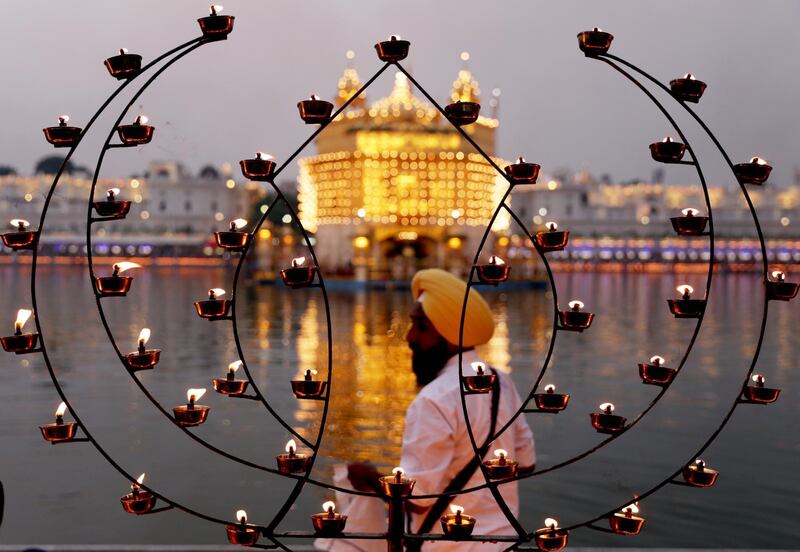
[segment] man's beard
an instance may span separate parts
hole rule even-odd
[[[434,380],[444,367],[448,360],[453,356],[449,349],[449,343],[442,337],[439,342],[427,350],[423,350],[418,346],[413,344],[409,345],[412,351],[412,370],[416,377],[417,382],[419,386],[424,386]]]

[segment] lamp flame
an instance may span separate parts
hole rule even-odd
[[[553,221],[551,221],[546,223],[546,227],[551,231],[556,231],[558,227],[557,223]]]
[[[609,413],[614,411],[615,409],[614,404],[609,402],[607,403],[603,403],[599,405],[599,407],[601,411]]]
[[[227,292],[224,289],[220,288],[213,288],[209,290],[209,297],[212,298],[218,297],[223,295]]]
[[[546,518],[544,521],[545,526],[550,529],[553,530],[558,528],[558,520],[557,520],[553,518]]]
[[[452,514],[457,515],[463,514],[464,509],[461,505],[451,504],[449,507]]]
[[[677,287],[676,290],[683,295],[690,295],[694,292],[694,288],[690,285],[686,284],[684,284]]]
[[[236,514],[236,518],[239,522],[244,523],[247,521],[247,514],[245,510],[237,510]]]
[[[213,15],[217,15],[223,11],[224,7],[225,6],[221,5],[212,4],[210,7],[210,14]]]
[[[138,341],[141,345],[145,345],[149,340],[150,339],[151,331],[149,328],[143,328],[140,332],[138,339]]]
[[[502,449],[495,449],[493,453],[497,457],[501,459],[504,459],[507,455],[508,454],[506,450]]]
[[[574,310],[579,310],[583,308],[584,307],[584,303],[579,300],[573,300],[568,303],[569,307]]]
[[[660,356],[656,355],[650,358],[650,363],[653,364],[657,365],[661,365],[665,363],[665,359]]]
[[[306,260],[304,256],[300,256],[302,257],[293,258],[291,262],[293,268],[297,268],[303,266]]]
[[[517,160],[517,164],[522,164],[526,162],[524,158],[525,157],[519,156]]]
[[[61,402],[57,408],[56,412],[55,413],[56,417],[63,417],[67,409],[67,406],[65,402]]]
[[[22,227],[23,229],[29,227],[30,223],[26,220],[22,219],[13,219],[10,221],[10,225],[14,227],[18,228]]]
[[[297,449],[297,445],[295,441],[291,439],[286,443],[285,447],[285,451],[290,454],[294,454]]]
[[[396,35],[394,34],[390,36],[390,40],[401,40],[401,36],[398,34]]]
[[[33,311],[29,309],[19,309],[17,313],[17,317],[15,321],[15,329],[21,330],[30,317],[32,315]]]
[[[775,271],[771,272],[772,277],[776,279],[776,280],[783,281],[785,277],[785,273],[783,271],[777,270],[779,271]]]
[[[698,214],[699,210],[692,208],[686,208],[681,211],[681,213],[685,216],[694,216]]]
[[[147,116],[143,115],[138,115],[135,121],[135,124],[142,125],[146,125],[149,120]]]
[[[114,196],[119,195],[121,192],[122,191],[118,188],[112,188],[107,190],[107,194]]]
[[[68,115],[62,115],[58,116],[58,122],[65,125],[70,119]]]
[[[206,388],[191,388],[187,390],[187,399],[191,402],[200,400],[206,392]]]
[[[692,80],[696,80],[696,77],[691,73],[686,73],[683,78],[685,79]]]
[[[392,474],[396,477],[401,477],[405,474],[405,470],[401,467],[396,467],[392,469]]]
[[[544,387],[546,393],[552,393],[556,390],[556,386],[552,384],[549,384]]]
[[[327,501],[322,504],[322,507],[323,511],[328,512],[335,512],[335,503],[332,501]]]
[[[137,478],[136,482],[138,485],[142,485],[145,478],[145,473],[143,473]]]
[[[120,54],[127,54],[129,50],[126,48],[124,47],[119,49]]]
[[[139,264],[134,262],[124,261],[125,262],[114,263],[113,268],[115,273],[121,273],[134,268],[142,268]]]
[[[480,375],[482,375],[485,369],[485,364],[482,362],[472,362],[471,366],[474,371]]]
[[[236,360],[238,361],[231,362],[228,366],[230,372],[234,373],[242,366],[243,362],[242,360]]]
[[[258,151],[260,152],[256,152],[256,158],[262,160],[271,160],[275,158],[271,155],[263,152]]]
[[[639,509],[637,505],[635,503],[631,503],[623,508],[621,512],[628,514],[635,514],[639,513]]]
[[[751,377],[752,381],[759,384],[763,384],[765,382],[765,378],[763,375],[759,374],[755,374]]]
[[[231,225],[236,229],[240,229],[247,225],[248,221],[247,220],[242,218],[239,218],[232,221],[231,220]]]
[[[666,136],[662,141],[662,143],[671,143],[673,141],[671,137],[670,136]]]
[[[499,256],[493,255],[490,258],[490,264],[495,265],[504,265],[505,261],[501,258]]]
[[[767,165],[768,163],[767,161],[761,158],[756,156],[757,157],[753,157],[750,161],[750,163],[754,163],[760,165]]]

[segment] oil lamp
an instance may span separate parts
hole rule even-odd
[[[129,211],[131,206],[131,201],[127,200],[118,200],[117,197],[120,193],[119,188],[112,188],[107,190],[106,199],[102,201],[93,202],[93,206],[98,215],[117,219],[125,218]]]
[[[309,455],[298,453],[296,442],[290,438],[285,447],[285,453],[276,456],[279,473],[289,474],[296,473],[302,473],[306,471],[309,460]]]
[[[765,377],[760,374],[754,374],[751,379],[754,385],[745,386],[743,393],[744,399],[748,402],[760,404],[768,404],[774,402],[778,399],[781,390],[776,388],[770,388],[764,387]]]
[[[173,408],[174,417],[177,424],[185,427],[201,425],[206,421],[209,410],[209,406],[199,405],[195,403],[206,393],[206,388],[191,388],[187,390],[187,404],[177,406]]]
[[[249,382],[248,380],[241,380],[235,379],[235,372],[241,367],[243,363],[240,359],[229,364],[226,378],[214,378],[212,381],[215,391],[221,394],[228,395],[242,395],[247,389]]]
[[[768,279],[766,283],[767,289],[767,295],[768,299],[787,301],[791,300],[797,295],[800,285],[797,283],[785,282],[785,272],[778,270],[771,272],[772,280]]]
[[[596,27],[592,30],[578,33],[579,49],[583,51],[586,57],[593,57],[607,53],[614,38],[612,34],[605,32]]]
[[[695,462],[685,467],[682,472],[683,478],[689,485],[701,488],[713,486],[717,480],[719,472],[706,466],[704,460],[697,458]]]
[[[128,513],[140,515],[145,514],[151,511],[155,505],[157,499],[155,495],[148,491],[140,488],[143,483],[145,476],[143,472],[136,481],[131,484],[131,492],[121,497],[120,499],[123,509]]]
[[[471,535],[475,526],[476,521],[474,517],[464,514],[462,506],[452,504],[449,506],[451,513],[443,515],[440,519],[444,535],[451,538],[457,539],[467,537]]]
[[[379,478],[379,485],[384,494],[389,497],[397,497],[410,495],[414,487],[416,480],[404,477],[405,471],[400,467],[393,468],[391,476],[384,476]]]
[[[668,304],[671,312],[677,318],[699,318],[704,311],[706,304],[706,299],[692,299],[691,294],[694,290],[691,285],[685,284],[677,287],[676,290],[683,295],[681,299],[675,300],[669,299]]]
[[[195,302],[194,304],[198,315],[202,318],[212,321],[221,319],[227,316],[231,305],[230,300],[221,300],[217,298],[226,293],[224,289],[218,288],[213,288],[208,290],[208,300]]]
[[[23,334],[22,329],[27,321],[34,312],[28,309],[19,309],[17,315],[14,326],[15,330],[13,335],[9,336],[0,337],[0,341],[5,351],[19,354],[30,352],[36,347],[39,337],[39,333],[33,333]]]
[[[292,380],[291,383],[292,391],[298,399],[319,399],[324,393],[327,382],[317,380],[313,380],[313,376],[317,374],[317,371],[313,369],[307,369],[303,380]]]
[[[125,261],[113,264],[113,271],[111,276],[101,277],[95,277],[95,283],[98,294],[104,297],[121,296],[125,296],[130,289],[133,278],[129,276],[120,276],[121,273],[134,268],[142,268],[138,263]]]
[[[486,284],[497,285],[507,280],[509,276],[511,267],[504,262],[501,258],[495,255],[492,255],[489,260],[488,264],[477,265],[476,268],[479,280],[481,282]]]
[[[253,546],[258,540],[260,536],[260,530],[255,526],[247,524],[247,515],[245,510],[237,510],[236,515],[237,523],[226,525],[226,531],[228,539],[231,544],[246,546]]]
[[[474,123],[478,118],[480,110],[480,104],[473,102],[464,102],[458,101],[450,104],[445,107],[445,113],[450,121],[457,126],[461,126]]]
[[[687,73],[684,77],[675,79],[670,82],[671,93],[678,100],[686,102],[698,103],[706,88],[706,83],[696,79],[693,74]]]
[[[540,410],[548,412],[558,412],[564,410],[568,404],[570,398],[570,394],[560,394],[555,392],[556,388],[554,384],[545,385],[545,393],[534,393],[534,400],[537,407]]]
[[[244,176],[250,180],[255,181],[270,181],[276,166],[272,156],[258,151],[255,158],[241,160],[239,165]]]
[[[142,56],[137,54],[129,54],[127,48],[121,48],[118,55],[107,58],[104,63],[110,74],[114,77],[119,80],[130,78],[135,76],[140,72],[141,68]]]
[[[471,363],[471,368],[475,371],[476,375],[468,376],[463,377],[465,387],[469,392],[476,393],[488,393],[492,388],[496,379],[496,374],[485,373],[486,365],[482,362],[475,362]]]
[[[621,512],[614,513],[609,519],[610,526],[614,533],[622,535],[636,535],[640,532],[645,521],[645,519],[634,514],[639,513],[639,508],[634,502],[622,508]]]
[[[698,236],[703,235],[708,221],[708,217],[699,215],[700,211],[693,208],[686,208],[681,211],[682,216],[669,218],[674,230],[681,236]]]
[[[495,480],[511,478],[515,476],[517,472],[518,463],[512,460],[507,457],[507,451],[503,449],[495,449],[494,454],[495,458],[482,462],[485,468],[489,478]]]
[[[335,512],[335,503],[332,501],[328,501],[322,504],[323,513],[312,514],[312,524],[317,534],[322,535],[336,535],[342,533],[345,527],[347,519],[346,515],[340,514]]]
[[[67,409],[66,402],[61,402],[55,413],[56,419],[54,423],[39,426],[43,437],[47,442],[56,443],[70,441],[74,438],[76,433],[78,424],[75,422],[64,423],[63,417]]]
[[[573,300],[568,303],[570,310],[566,311],[559,311],[559,315],[562,329],[581,332],[590,327],[594,317],[594,313],[582,312],[584,305],[580,300]]]
[[[625,429],[626,418],[618,415],[612,414],[615,408],[612,403],[604,403],[599,406],[600,412],[591,413],[590,417],[592,425],[599,433],[614,434],[619,433]]]
[[[526,162],[523,157],[518,157],[518,161],[505,167],[506,174],[510,179],[513,184],[535,184],[537,180],[540,168],[538,164]]]
[[[539,250],[544,253],[563,250],[567,245],[569,238],[569,231],[559,231],[557,223],[550,221],[545,224],[547,230],[539,232],[535,235],[535,242]]]
[[[649,363],[638,363],[640,379],[646,384],[665,386],[671,383],[677,372],[675,369],[664,366],[665,361],[663,357],[657,355],[650,358]]]
[[[138,115],[133,124],[127,125],[118,125],[117,130],[120,140],[127,146],[134,146],[146,144],[151,141],[154,131],[154,126],[147,125],[148,119],[146,116]]]
[[[77,145],[80,139],[82,129],[77,127],[68,126],[69,116],[65,115],[58,116],[59,125],[57,126],[44,128],[43,131],[48,142],[57,148],[66,147],[71,147]]]
[[[545,527],[536,531],[534,535],[535,542],[540,551],[547,552],[554,552],[562,550],[567,546],[568,538],[568,534],[567,530],[558,528],[558,520],[548,517],[545,521]]]
[[[130,370],[135,371],[149,369],[153,368],[159,362],[161,350],[157,349],[149,350],[144,347],[149,340],[151,333],[150,328],[143,328],[140,333],[138,339],[138,350],[125,356],[125,362]]]
[[[247,232],[240,231],[249,222],[245,219],[239,218],[230,222],[229,231],[219,231],[215,232],[215,237],[217,245],[222,248],[231,251],[243,251],[251,239],[251,235]]]
[[[391,35],[389,40],[380,42],[374,45],[380,60],[386,62],[395,62],[403,60],[407,57],[410,45],[410,42],[405,40],[401,40],[401,37],[397,35]]]
[[[31,223],[23,219],[12,219],[10,223],[12,227],[16,228],[16,231],[1,234],[2,240],[5,246],[10,247],[13,251],[28,249],[33,249],[36,241],[36,232],[27,230]]]
[[[333,104],[327,101],[319,99],[316,95],[312,94],[309,99],[300,101],[297,105],[301,119],[307,124],[323,124],[329,121],[333,108]]]
[[[749,184],[760,185],[764,184],[770,175],[772,168],[767,161],[759,157],[752,157],[750,162],[734,164],[734,172],[740,182]]]
[[[649,146],[652,158],[656,161],[664,163],[676,163],[681,161],[684,155],[686,148],[685,144],[673,141],[670,136],[666,136],[663,140],[659,142],[651,143]]]
[[[197,20],[202,32],[204,38],[208,40],[223,40],[227,39],[227,35],[231,33],[233,29],[234,20],[234,16],[220,15],[223,9],[222,5],[210,5],[210,15]]]
[[[291,260],[291,267],[281,271],[281,277],[286,285],[293,288],[297,288],[307,286],[313,282],[316,272],[316,266],[305,266],[306,257],[298,257]]]

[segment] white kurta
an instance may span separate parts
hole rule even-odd
[[[423,388],[407,410],[400,465],[405,469],[407,476],[416,480],[415,495],[440,493],[464,466],[475,456],[469,439],[460,399],[458,354],[449,360],[436,379]],[[464,513],[476,518],[475,534],[488,535],[515,535],[514,530],[487,488],[473,493],[455,496],[451,503],[464,506]],[[487,458],[493,458],[492,451],[498,448],[505,449],[521,468],[535,464],[536,458],[533,435],[522,414],[490,447]],[[489,432],[491,420],[491,394],[466,396],[466,402],[470,421],[477,445],[483,444]],[[510,377],[498,372],[501,388],[497,425],[499,430],[521,406],[521,399]],[[498,543],[494,544],[431,542],[423,546],[424,551],[432,550],[487,551],[505,549],[509,544]],[[519,512],[518,483],[512,482],[498,487],[515,517]],[[465,375],[472,374],[471,363],[481,360],[475,351],[465,351],[461,357]],[[473,487],[486,482],[478,468],[466,486]],[[425,515],[412,516],[412,527],[415,532]],[[414,501],[419,505],[431,506],[434,499]],[[441,527],[438,521],[431,531],[441,533]]]

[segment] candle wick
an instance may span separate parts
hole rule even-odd
[[[312,377],[311,370],[307,370],[305,374],[305,381],[311,381],[312,379]]]
[[[329,507],[327,511],[328,517],[332,520],[335,516],[333,507]]]

